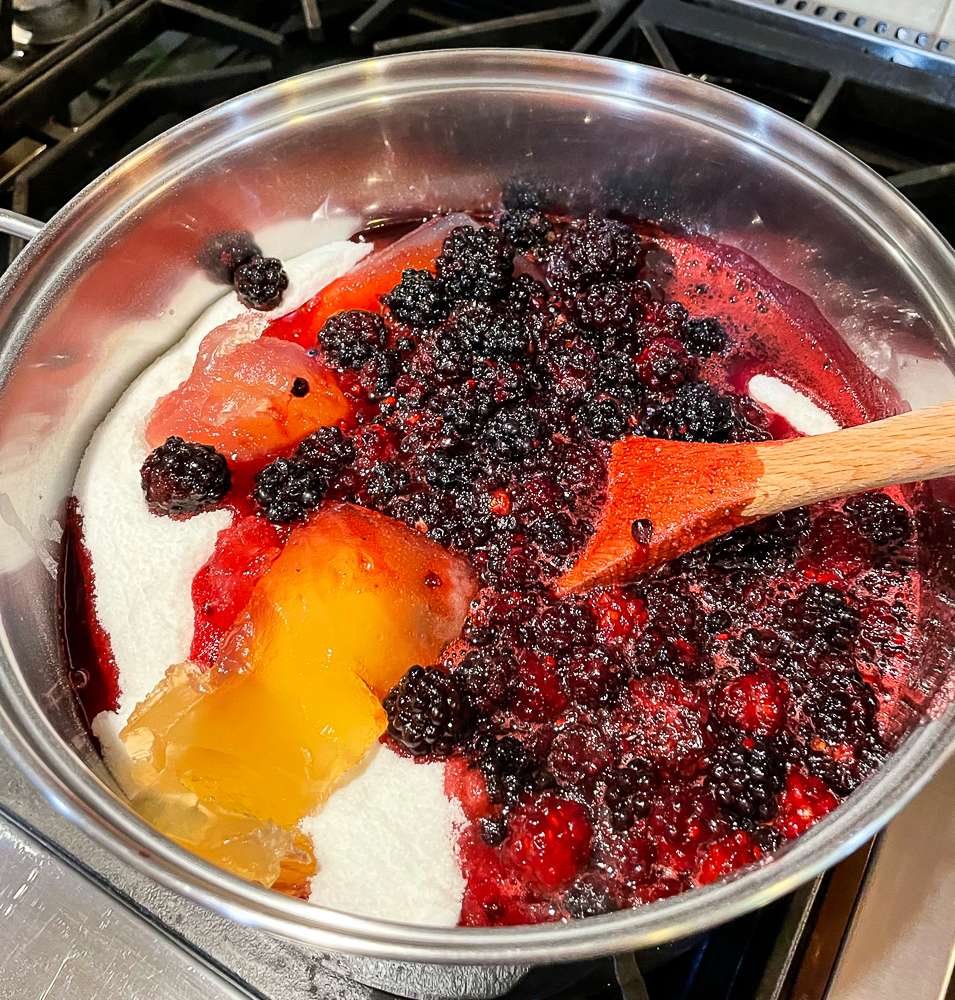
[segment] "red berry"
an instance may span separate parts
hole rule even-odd
[[[471,765],[465,757],[455,755],[445,760],[444,777],[445,795],[449,798],[459,799],[466,818],[473,821],[490,814],[491,807],[483,774],[479,768]]]
[[[498,852],[483,842],[480,837],[470,832],[461,842],[462,867],[468,879],[461,907],[461,926],[503,926],[527,923],[531,916],[525,903],[525,892],[520,882],[505,870]]]
[[[653,878],[653,867],[657,859],[658,854],[656,846],[647,834],[647,830],[635,828],[625,834],[613,834],[602,837],[595,848],[595,858],[597,866],[616,875],[624,885],[630,889],[644,885]]]
[[[786,838],[792,839],[803,833],[816,822],[838,805],[838,799],[821,779],[809,776],[799,771],[794,771],[788,776],[786,789],[780,797],[780,809],[775,824]]]
[[[528,652],[524,653],[519,663],[519,669],[511,690],[510,707],[516,717],[525,722],[541,722],[555,720],[568,706],[568,700],[561,685],[556,666],[556,660],[553,656]]]
[[[690,765],[698,759],[706,747],[706,723],[709,715],[706,694],[670,676],[662,676],[645,679],[632,679],[619,707],[614,712],[610,725],[617,731],[621,748],[626,754],[680,769]]]
[[[706,850],[697,879],[700,884],[707,884],[722,878],[738,868],[756,861],[762,856],[762,850],[749,833],[740,830],[713,843]]]
[[[788,685],[771,670],[763,669],[754,674],[746,675],[730,682],[715,694],[713,702],[714,713],[741,729],[754,734],[769,735],[777,733],[785,723],[789,694]]]
[[[706,787],[692,786],[672,786],[664,790],[662,803],[654,809],[647,821],[647,826],[656,841],[659,861],[664,866],[678,872],[689,872],[695,868],[702,847],[724,834],[727,825],[720,817],[716,803],[710,791]]]
[[[558,730],[551,745],[547,765],[562,786],[575,786],[591,790],[598,778],[614,765],[614,755],[605,735],[595,727],[584,725],[569,725]]]
[[[601,641],[608,645],[621,645],[636,637],[648,617],[644,603],[639,599],[628,595],[619,588],[612,588],[592,594],[589,603],[597,620],[598,634]]]
[[[552,890],[571,883],[590,858],[592,830],[583,806],[548,792],[535,801],[518,809],[509,821],[510,834],[503,847],[506,864],[526,881],[540,888]]]

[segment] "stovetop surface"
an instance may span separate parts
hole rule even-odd
[[[955,0],[852,0],[845,6],[793,0],[380,0],[238,0],[197,5],[185,0],[92,0],[100,18],[55,45],[37,45],[49,27],[28,20],[11,29],[13,0],[0,0],[0,204],[46,220],[77,191],[122,156],[178,121],[256,86],[314,68],[372,55],[460,45],[502,45],[576,50],[654,65],[729,88],[806,123],[865,161],[914,202],[951,241],[955,236]],[[383,998],[390,994],[343,979],[325,957],[237,925],[162,891],[93,844],[45,801],[4,754],[0,756],[0,1000],[32,996],[76,1000],[151,997],[167,1000],[250,996],[278,1000],[306,997]],[[514,1000],[608,1000],[779,1000],[790,995],[834,997],[836,957],[867,869],[868,850],[791,896],[709,933],[666,956],[632,956],[533,970],[506,995]],[[837,912],[825,942],[812,937],[821,915]],[[10,239],[4,256],[11,260],[23,243]]]

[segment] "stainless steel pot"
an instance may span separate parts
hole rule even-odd
[[[515,176],[558,191],[574,210],[614,206],[715,236],[752,254],[782,279],[807,292],[850,344],[916,408],[955,394],[948,361],[955,341],[955,256],[937,232],[883,180],[829,142],[779,114],[722,90],[654,69],[596,58],[541,52],[465,50],[404,56],[329,69],[272,85],[199,116],[149,143],[96,181],[46,225],[0,281],[0,642],[0,724],[4,744],[53,802],[88,833],[167,887],[238,920],[323,949],[401,960],[464,963],[553,961],[659,945],[764,905],[845,855],[875,831],[927,780],[955,739],[955,714],[948,710],[910,735],[888,763],[841,807],[762,869],[645,908],[567,924],[487,930],[424,928],[361,918],[317,907],[242,882],[174,846],[138,818],[118,795],[78,720],[63,674],[57,628],[56,569],[64,508],[83,447],[132,375],[160,353],[218,291],[199,273],[194,256],[206,235],[221,229],[251,228],[271,254],[290,255],[316,239],[316,226],[453,209],[488,209]],[[925,657],[908,684],[913,711],[936,701],[950,662],[951,624],[940,601],[927,609]],[[946,594],[954,586],[942,558],[924,568]]]

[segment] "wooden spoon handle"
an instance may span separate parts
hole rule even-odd
[[[938,478],[955,473],[955,400],[934,407],[910,412],[859,426],[814,436],[755,445],[764,469],[753,498],[743,511],[745,517],[761,517],[799,506],[880,487]]]

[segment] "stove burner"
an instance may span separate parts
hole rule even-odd
[[[91,25],[102,14],[102,0],[13,0],[13,19],[18,28],[30,34],[30,44],[34,46],[50,46],[65,40]]]

